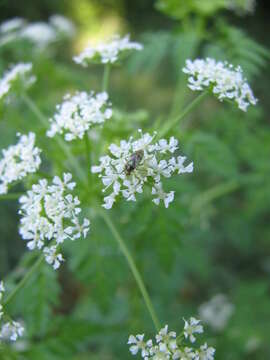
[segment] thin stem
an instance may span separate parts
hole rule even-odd
[[[90,150],[90,144],[89,139],[88,132],[85,132],[84,138],[85,144],[85,148],[86,160],[87,166],[88,180],[90,184],[91,177],[91,173],[90,169],[91,167]]]
[[[72,153],[70,149],[58,134],[55,137],[56,142],[63,151],[67,157],[69,159],[71,164],[77,173],[77,174],[84,183],[86,183],[86,177],[84,173],[79,165],[77,160]],[[49,124],[47,119],[37,106],[32,100],[25,92],[23,95],[22,93],[22,98],[25,103],[29,108],[36,116],[43,125],[44,125],[47,129]]]
[[[104,68],[103,78],[102,83],[102,90],[103,92],[107,92],[108,91],[109,81],[110,72],[111,66],[109,63],[107,63]]]
[[[160,328],[160,324],[149,296],[141,276],[133,259],[133,258],[124,241],[116,228],[110,218],[105,211],[101,211],[100,213],[107,225],[111,231],[116,241],[117,241],[121,251],[125,257],[127,261],[131,271],[140,290],[146,306],[149,312],[155,327],[158,332]]]
[[[184,110],[184,111],[174,118],[173,118],[167,122],[164,127],[158,134],[158,136],[159,138],[166,135],[171,129],[187,115],[197,106],[201,103],[201,101],[205,98],[208,93],[206,90],[205,92],[203,92],[192,101]]]
[[[0,195],[0,200],[17,200],[20,196],[24,194],[25,193],[7,193],[9,194],[4,194]]]
[[[43,261],[43,255],[41,255],[35,262],[25,275],[16,286],[13,291],[9,294],[4,302],[4,306],[5,306],[12,301],[15,296],[20,290],[20,289],[24,287],[24,286],[36,271],[41,265]]]

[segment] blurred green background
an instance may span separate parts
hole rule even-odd
[[[130,33],[133,40],[143,42],[145,50],[132,55],[123,65],[113,70],[110,86],[110,96],[115,109],[114,121],[104,129],[103,135],[106,140],[101,152],[113,141],[128,137],[137,127],[148,128],[154,123],[162,125],[168,117],[179,112],[195,96],[188,89],[181,69],[186,59],[209,56],[241,65],[259,101],[258,105],[244,113],[227,103],[221,104],[213,98],[207,99],[198,110],[170,133],[180,140],[181,151],[194,161],[195,168],[194,175],[168,179],[168,187],[176,191],[176,197],[169,209],[154,206],[148,197],[143,197],[135,204],[120,202],[111,214],[137,262],[161,321],[176,330],[182,328],[182,317],[198,316],[199,306],[218,294],[225,294],[235,310],[219,332],[206,324],[205,340],[217,349],[216,360],[254,359],[265,360],[270,358],[270,196],[269,177],[270,173],[269,88],[269,31],[269,1],[257,1],[255,12],[246,13],[242,6],[247,2],[239,0],[235,10],[224,9],[224,0],[163,0],[157,1],[131,0],[28,0],[22,1],[0,0],[0,22],[19,16],[31,21],[47,21],[52,14],[61,14],[72,20],[77,30],[74,38],[60,40],[41,50],[16,40],[0,46],[0,74],[11,64],[21,61],[32,61],[38,80],[28,93],[47,116],[51,116],[65,93],[80,90],[100,90],[102,67],[92,66],[86,70],[73,63],[72,58],[91,40],[96,43],[114,33]],[[152,324],[126,263],[103,223],[93,211],[91,236],[87,240],[67,245],[65,250],[66,264],[57,274],[45,265],[32,279],[10,307],[11,312],[24,320],[27,330],[26,338],[15,345],[3,347],[0,359],[76,360],[93,359],[131,359],[126,343],[129,333],[155,334]],[[44,129],[19,98],[13,98],[10,106],[1,108],[0,125],[0,144],[2,149],[15,142],[15,132],[34,131],[38,133],[38,145],[44,149],[45,166],[43,170],[53,174],[61,169],[63,161],[54,144],[44,137]],[[0,208],[0,275],[8,278],[9,288],[22,275],[32,259],[18,233],[17,203],[2,200]],[[77,142],[72,150],[80,156],[82,146]],[[93,155],[96,162],[98,155]]]

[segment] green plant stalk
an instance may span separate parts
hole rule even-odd
[[[204,92],[203,92],[192,101],[184,110],[184,111],[175,117],[169,120],[165,125],[162,130],[158,132],[157,137],[160,138],[164,136],[186,116],[194,110],[201,102],[206,96],[209,93],[206,91]]]
[[[70,149],[65,143],[59,135],[55,136],[56,141],[59,146],[63,151],[67,157],[69,159],[72,166],[77,173],[81,180],[85,183],[87,183],[85,175],[78,163],[77,159],[75,158]],[[26,93],[22,94],[22,98],[24,102],[43,125],[44,125],[47,129],[49,124],[47,119],[32,100]]]
[[[8,295],[3,305],[5,306],[13,300],[13,299],[16,295],[25,285],[32,276],[38,269],[41,265],[44,259],[43,254],[34,262],[34,263],[30,269],[29,269],[25,275],[16,286],[12,292]]]
[[[108,63],[107,63],[104,68],[103,78],[102,83],[102,90],[103,92],[107,92],[108,91],[109,81],[111,65]]]
[[[132,256],[125,243],[121,236],[108,215],[107,215],[105,211],[101,211],[100,213],[117,242],[121,251],[125,257],[139,289],[141,293],[154,325],[158,332],[160,328],[160,324],[156,314],[148,293],[141,276],[137,268]]]
[[[91,166],[90,151],[90,144],[88,132],[85,132],[84,138],[85,144],[85,151],[87,167],[88,177],[88,181],[90,184],[91,180],[91,169],[90,171]]]

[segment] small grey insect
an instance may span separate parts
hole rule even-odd
[[[128,175],[130,175],[132,171],[134,171],[136,168],[140,163],[142,159],[144,154],[143,150],[138,150],[131,154],[130,158],[127,162],[125,166],[125,173]]]

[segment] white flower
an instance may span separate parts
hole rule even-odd
[[[32,67],[32,63],[18,63],[10,68],[9,70],[4,73],[4,75],[0,81],[0,99],[7,95],[10,90],[14,84],[27,88],[28,87],[34,83],[36,79],[36,77],[31,74]]]
[[[2,326],[0,333],[0,339],[14,341],[18,340],[17,339],[17,338],[22,336],[24,332],[24,328],[19,322],[13,321],[9,321]]]
[[[167,325],[163,328],[162,328],[156,336],[156,341],[158,345],[159,343],[159,350],[166,353],[170,353],[176,350],[177,349],[176,336],[176,332],[172,331],[168,332],[168,325]]]
[[[69,95],[65,96],[63,103],[57,106],[57,112],[51,120],[50,118],[51,126],[47,133],[47,137],[53,137],[57,133],[64,134],[65,140],[70,141],[77,138],[82,139],[84,135],[90,128],[96,124],[101,124],[112,117],[112,112],[108,98],[108,94],[105,92],[94,95],[93,91],[89,93],[83,92],[79,92],[72,97]]]
[[[192,348],[186,347],[183,349],[177,349],[174,353],[172,359],[175,360],[190,360],[194,359],[195,355]]]
[[[229,302],[226,296],[222,294],[218,294],[213,297],[209,302],[200,305],[199,309],[199,313],[200,317],[203,321],[211,326],[215,331],[219,331],[223,330],[226,326],[229,319],[232,315],[234,311],[234,305]]]
[[[228,0],[227,3],[227,8],[236,12],[237,14],[242,15],[247,14],[251,14],[255,12],[256,4],[256,0]]]
[[[234,100],[241,110],[246,111],[250,104],[256,105],[257,99],[255,98],[251,89],[243,75],[243,72],[240,66],[236,67],[236,68],[226,62],[217,61],[208,57],[206,60],[202,59],[197,59],[193,61],[189,60],[186,61],[186,65],[183,69],[183,72],[189,74],[188,83],[188,87],[192,90],[197,91],[201,91],[205,89],[210,89],[217,97],[221,102],[225,99]]]
[[[130,353],[131,351],[132,355],[136,355],[140,350],[141,352],[141,356],[144,358],[148,356],[149,354],[149,350],[152,346],[152,341],[150,340],[146,342],[144,342],[144,334],[139,334],[135,336],[131,335],[130,334],[128,341],[128,345],[132,345],[130,347]]]
[[[50,247],[45,247],[43,250],[43,254],[44,252],[45,259],[48,264],[53,265],[54,270],[57,270],[60,266],[62,261],[63,263],[64,259],[62,255],[62,254],[57,252],[57,246],[52,246]]]
[[[2,150],[3,157],[0,161],[0,194],[7,193],[8,189],[8,185],[15,181],[20,180],[27,176],[28,174],[33,173],[37,171],[41,163],[40,154],[41,150],[35,146],[35,134],[30,132],[28,135],[20,135],[18,143],[15,145],[10,146],[6,149]]]
[[[20,35],[23,39],[27,39],[35,45],[40,49],[44,48],[57,39],[56,33],[53,27],[48,24],[44,22],[35,22],[29,24],[25,27],[24,27],[20,33]]]
[[[194,360],[214,360],[215,349],[212,347],[208,347],[207,343],[205,343],[205,344],[201,346],[199,351],[197,351],[195,355]]]
[[[109,147],[110,155],[100,157],[100,164],[91,168],[92,173],[100,173],[99,177],[101,177],[104,186],[103,193],[109,188],[112,190],[110,194],[104,197],[104,202],[103,207],[107,209],[111,208],[115,202],[116,198],[120,194],[129,201],[136,201],[136,195],[143,192],[143,188],[144,184],[149,183],[152,187],[152,193],[154,196],[153,202],[158,205],[162,199],[166,208],[167,208],[174,198],[174,190],[167,193],[163,191],[161,177],[170,178],[175,171],[179,174],[193,171],[193,163],[186,166],[183,165],[184,157],[175,158],[170,155],[178,149],[178,142],[173,136],[168,140],[162,139],[155,143],[153,143],[155,135],[146,134],[142,134],[140,129],[141,138],[135,140],[131,137],[128,141],[122,140],[119,146],[113,143]],[[169,159],[163,159],[169,155]]]
[[[59,34],[68,37],[73,37],[75,33],[75,29],[74,25],[71,20],[70,20],[62,15],[56,14],[54,15],[52,15],[49,20],[51,25],[52,25]]]
[[[51,185],[44,179],[39,181],[39,183],[32,186],[32,189],[27,192],[26,195],[21,196],[19,200],[21,207],[19,213],[22,217],[20,221],[20,233],[23,239],[28,241],[26,246],[31,250],[37,248],[43,250],[46,261],[53,265],[54,269],[58,268],[63,260],[62,255],[58,252],[59,244],[63,243],[66,239],[75,240],[83,236],[85,238],[90,228],[90,223],[88,219],[84,219],[81,224],[78,216],[81,211],[79,199],[66,192],[73,190],[76,184],[72,180],[71,174],[64,174],[62,179],[56,176],[53,180]],[[48,246],[50,241],[55,241],[52,245]]]
[[[121,39],[117,34],[109,42],[105,43],[101,43],[96,46],[90,46],[85,49],[77,56],[73,58],[75,62],[83,66],[87,66],[90,62],[96,62],[105,64],[108,63],[114,63],[119,60],[128,53],[132,50],[142,50],[143,46],[136,42],[131,42],[128,35],[122,38]]]
[[[198,320],[193,317],[191,317],[189,321],[187,321],[184,319],[185,324],[184,327],[184,334],[185,338],[189,338],[192,344],[193,343],[197,340],[196,339],[193,334],[199,333],[203,333],[203,326],[199,324],[200,322],[200,320]]]
[[[25,24],[25,20],[22,18],[18,17],[14,17],[14,18],[7,20],[1,23],[0,28],[0,33],[3,34],[4,34],[16,31],[23,27]]]

